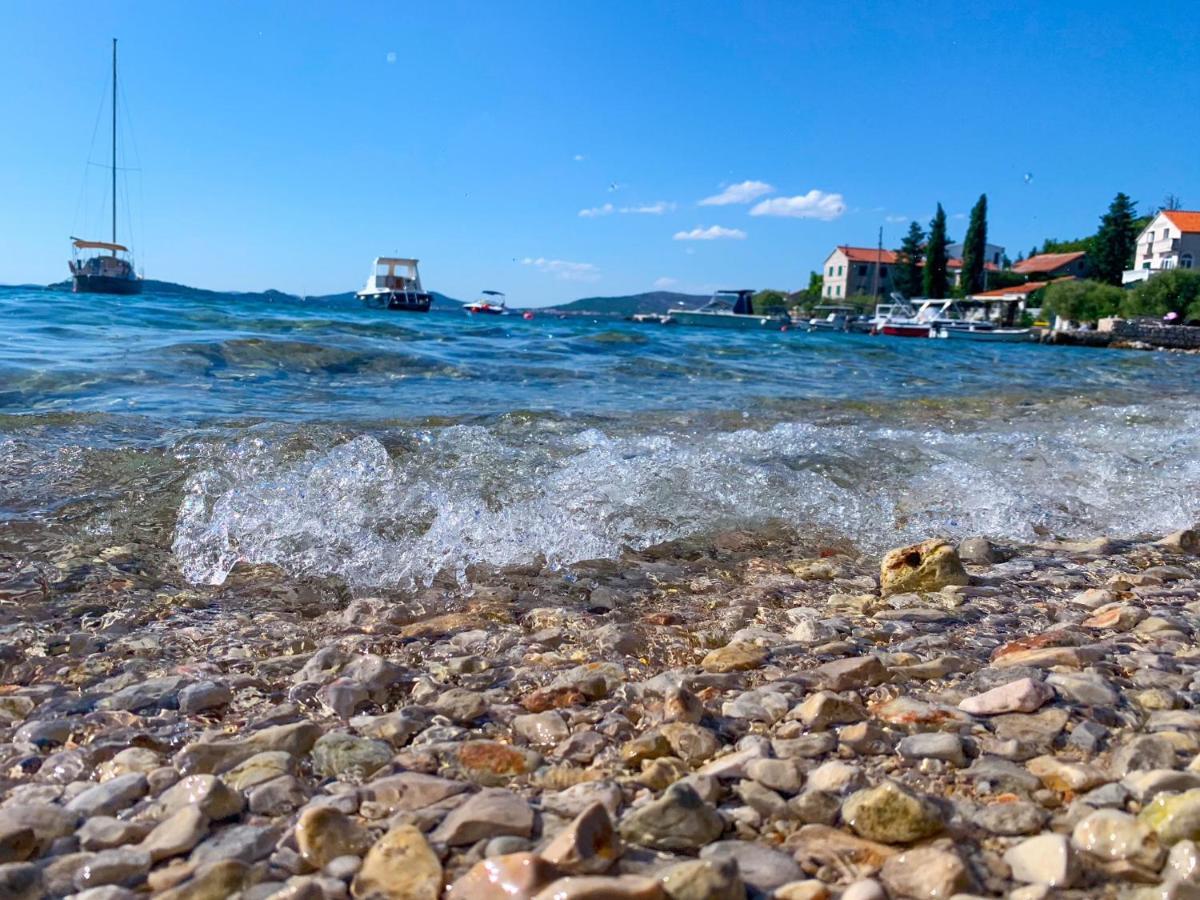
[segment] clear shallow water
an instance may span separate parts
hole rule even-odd
[[[161,297],[112,298],[0,288],[0,549],[18,555],[34,543],[143,541],[169,547],[186,578],[219,583],[237,561],[271,562],[299,575],[338,575],[360,588],[421,583],[440,570],[547,557],[563,563],[724,528],[781,520],[801,533],[873,547],[935,532],[1029,538],[1035,526],[1080,535],[1165,530],[1200,517],[1200,414],[1195,407],[1200,358],[1179,355],[795,333],[740,333],[537,317],[479,320],[456,314],[410,315],[339,304]]]

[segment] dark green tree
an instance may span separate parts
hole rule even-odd
[[[1090,264],[1092,277],[1099,281],[1120,286],[1122,279],[1122,272],[1132,265],[1137,236],[1136,211],[1134,202],[1124,193],[1118,193],[1102,218],[1100,228],[1093,241]]]
[[[754,313],[760,315],[767,315],[786,310],[786,304],[787,296],[786,292],[770,289],[766,289],[755,293],[752,297],[752,308]]]
[[[983,290],[985,286],[985,273],[987,230],[987,194],[982,194],[971,211],[963,248],[961,286],[963,294],[967,296]]]
[[[907,298],[919,296],[923,289],[923,277],[921,263],[924,257],[925,233],[916,221],[910,223],[908,232],[901,244],[898,254],[898,260],[893,273],[893,288]]]
[[[934,217],[931,222],[928,240],[926,247],[923,283],[924,295],[931,299],[945,299],[948,290],[946,216],[941,204],[939,203]]]
[[[1121,304],[1121,314],[1127,317],[1149,316],[1160,317],[1170,312],[1179,313],[1185,320],[1200,319],[1200,273],[1174,268],[1139,284],[1132,292],[1123,293],[1124,298]]]

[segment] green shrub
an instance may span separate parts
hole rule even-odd
[[[1132,291],[1126,295],[1121,305],[1121,314],[1128,317],[1146,316],[1161,317],[1170,312],[1177,312],[1186,319],[1200,319],[1200,273],[1178,269],[1174,269],[1155,276],[1140,284]]]
[[[1044,289],[1043,315],[1048,317],[1056,315],[1075,322],[1094,322],[1101,318],[1116,315],[1121,309],[1122,301],[1127,299],[1123,289],[1102,282],[1087,280],[1053,282]]]

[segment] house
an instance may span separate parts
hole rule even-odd
[[[1005,256],[1005,247],[988,243],[985,247],[985,266],[993,270],[998,270],[1003,267]],[[947,256],[953,259],[961,260],[964,252],[964,242],[955,242],[947,245]]]
[[[970,294],[966,299],[986,304],[988,309],[987,318],[1011,324],[1016,321],[1020,313],[1029,312],[1041,312],[1040,308],[1030,304],[1030,296],[1046,287],[1051,281],[1031,281],[1023,284]],[[1070,275],[1060,280],[1074,280]]]
[[[1161,210],[1137,237],[1133,268],[1123,273],[1122,282],[1126,285],[1138,283],[1170,269],[1200,269],[1200,211]]]
[[[874,296],[886,297],[894,290],[893,275],[900,258],[898,251],[840,245],[826,259],[824,265],[822,299],[834,300],[857,296]],[[956,285],[960,282],[963,263],[961,258],[951,256],[947,261],[948,281],[950,285]],[[1001,266],[990,259],[985,260],[985,271],[997,271]],[[1004,251],[1002,247],[989,246],[998,251],[1002,261]],[[878,268],[878,285],[876,285],[876,268]]]
[[[842,299],[853,296],[875,294],[877,286],[879,296],[887,296],[893,289],[892,274],[898,258],[894,251],[848,246],[838,246],[824,261],[822,299]],[[876,285],[876,274],[878,270],[878,285]]]
[[[1038,254],[1016,263],[1012,267],[1012,271],[1035,280],[1050,280],[1068,276],[1078,278],[1086,277],[1087,271],[1087,260],[1085,251],[1062,253],[1048,253]]]

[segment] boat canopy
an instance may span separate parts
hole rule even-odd
[[[410,258],[402,258],[380,257],[375,260],[376,267],[382,266],[391,267],[401,266],[410,268],[414,267],[418,264],[419,260]]]
[[[480,293],[487,296],[494,296],[503,297],[505,296],[503,292],[492,290],[484,290]]]
[[[84,240],[72,237],[73,246],[77,249],[94,249],[124,252],[128,252],[128,248],[122,245],[114,243]]]
[[[749,315],[753,314],[753,309],[752,298],[754,291],[750,289],[729,289],[725,290],[718,290],[714,296],[714,300],[719,298],[732,296],[736,297],[733,307],[733,313],[739,315]]]

